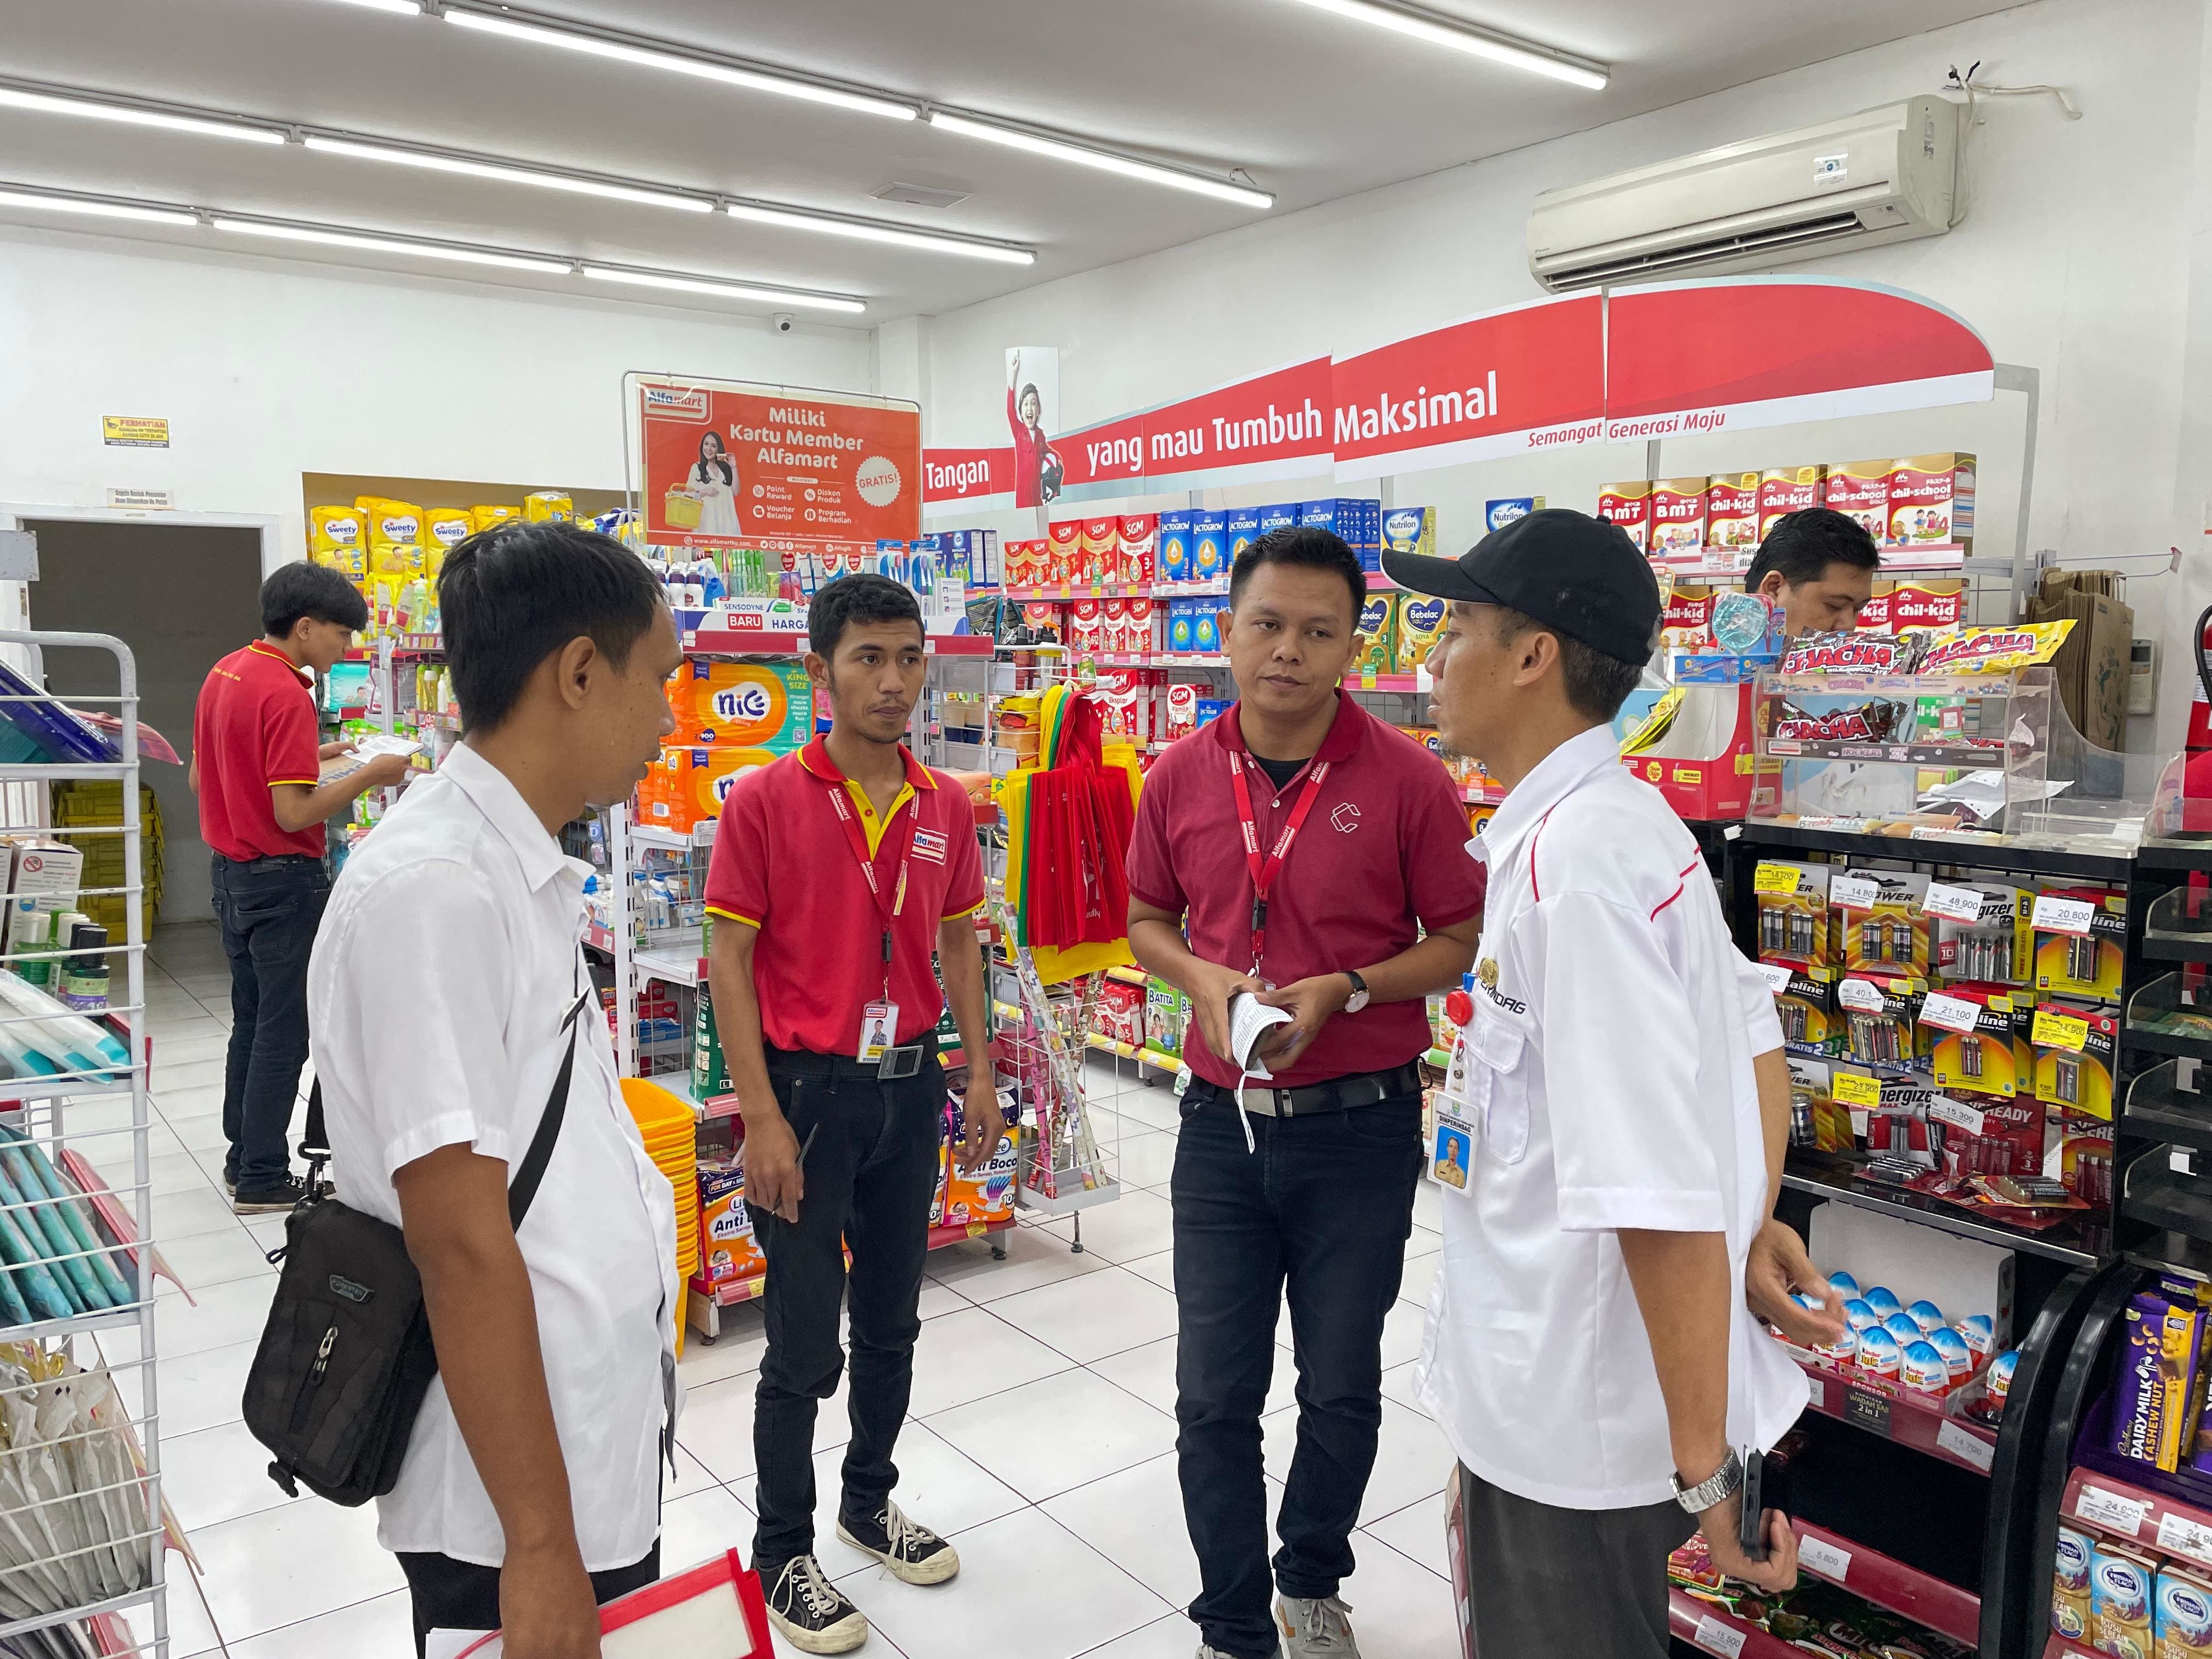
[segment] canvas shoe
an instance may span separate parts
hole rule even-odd
[[[1358,1650],[1347,1617],[1350,1607],[1338,1597],[1298,1598],[1279,1595],[1275,1604],[1276,1623],[1281,1633],[1284,1659],[1358,1659]]]
[[[295,1207],[307,1194],[307,1184],[298,1177],[288,1175],[276,1182],[263,1187],[234,1188],[232,1194],[233,1211],[240,1216],[288,1212]]]
[[[842,1655],[859,1648],[867,1638],[870,1626],[865,1616],[831,1583],[811,1553],[793,1558],[774,1577],[765,1596],[769,1621],[792,1644],[807,1654]]]
[[[872,1519],[860,1520],[840,1516],[836,1535],[847,1544],[881,1561],[902,1581],[916,1586],[945,1583],[958,1573],[960,1563],[956,1549],[929,1529],[907,1518],[895,1503],[888,1504]]]

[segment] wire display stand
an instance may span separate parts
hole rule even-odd
[[[70,699],[116,717],[103,738],[118,758],[108,763],[21,761],[0,765],[0,834],[77,849],[87,869],[121,875],[82,884],[71,901],[120,900],[122,931],[96,951],[55,945],[0,952],[0,1649],[26,1656],[169,1655],[163,1538],[185,1547],[161,1498],[154,1277],[163,1269],[154,1247],[145,1002],[143,893],[137,684],[133,654],[120,640],[98,634],[0,631],[0,646],[40,684],[44,648],[104,650],[116,659],[118,695]],[[40,971],[53,975],[94,953],[121,960],[122,999],[57,1018],[21,995]],[[103,810],[55,824],[47,791],[62,783],[88,783],[113,788],[113,819],[102,822],[106,790],[91,790]],[[57,718],[53,700],[40,693],[0,697],[0,705],[40,705],[46,724]],[[15,869],[20,859],[0,848],[0,873]],[[12,915],[18,895],[11,877],[5,896]]]
[[[1033,1132],[1023,1139],[1019,1158],[1020,1203],[1026,1208],[1052,1215],[1077,1214],[1076,1249],[1080,1249],[1080,1210],[1119,1197],[1119,1184],[1108,1164],[1094,1127],[1085,1085],[1086,1035],[1095,1024],[1098,975],[1085,975],[1073,983],[1071,994],[1056,999],[1048,995],[1028,947],[1012,947],[1010,966],[1019,991],[1018,1006],[1000,1014],[1019,1013],[1005,1040],[1020,1094],[1030,1108]],[[993,890],[992,914],[1004,938],[1015,937],[1002,886]]]

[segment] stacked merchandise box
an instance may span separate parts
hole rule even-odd
[[[120,890],[125,885],[124,846],[119,835],[100,834],[65,837],[82,856],[81,886],[92,893],[74,904],[94,923],[106,928],[112,941],[125,938],[125,899],[119,891],[100,892],[96,890]],[[56,828],[112,829],[122,823],[120,783],[113,781],[78,780],[52,785],[52,819]],[[150,937],[165,889],[164,828],[159,799],[149,786],[140,785],[143,937]]]

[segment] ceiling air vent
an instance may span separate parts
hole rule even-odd
[[[968,198],[970,192],[943,189],[903,182],[896,182],[875,193],[875,199],[941,210],[952,206]]]

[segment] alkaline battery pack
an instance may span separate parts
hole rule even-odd
[[[1921,1064],[1916,1018],[1925,982],[1916,978],[1853,975],[1844,977],[1836,987],[1838,1017],[1844,1028],[1843,1054],[1863,1065],[1905,1069],[1915,1069]]]
[[[2005,1099],[2031,1090],[2033,1054],[2031,1041],[2033,1004],[2027,998],[1958,984],[1923,1000],[1918,1027],[1929,1050],[1933,1078],[1938,1088]]]
[[[1940,914],[1929,917],[1935,933],[1935,971],[1947,980],[1990,985],[2024,985],[2033,978],[2033,892],[2008,886],[1975,883],[1948,890],[1977,893],[1982,902],[1974,921]]]
[[[1810,968],[1791,971],[1784,986],[1777,991],[1776,1006],[1785,1046],[1792,1054],[1819,1057],[1832,1056],[1844,1053],[1844,1030],[1835,1001],[1837,970],[1832,968]]]
[[[2087,933],[2063,930],[2050,925],[2051,907],[2045,906],[2034,927],[2035,984],[2039,989],[2065,996],[2117,1004],[2119,1000],[2126,940],[2125,896],[2101,888],[2045,889],[2040,896],[2044,900],[2071,901],[2090,905]]]
[[[1760,860],[1753,869],[1753,888],[1757,908],[1759,954],[1761,960],[1788,963],[1808,968],[1828,968],[1838,964],[1834,919],[1829,907],[1829,866],[1778,860]]]
[[[2069,1007],[2047,1002],[2038,1009],[2033,1023],[2034,1092],[2047,1106],[2069,1115],[2112,1121],[2118,1022],[2112,1013],[2088,1007]]]
[[[1911,977],[1925,976],[1930,960],[1929,924],[1921,902],[1930,880],[1927,874],[1853,867],[1833,876],[1830,887],[1831,904],[1838,911],[1844,946],[1844,964],[1847,970]]]

